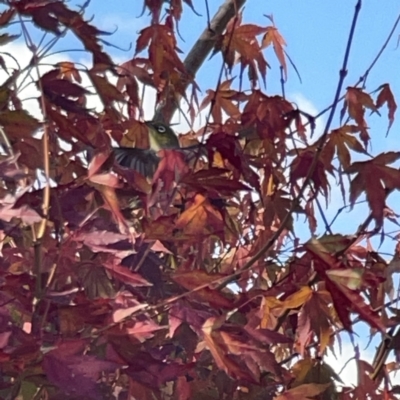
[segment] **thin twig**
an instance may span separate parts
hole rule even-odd
[[[318,210],[325,225],[326,230],[330,233],[332,234],[327,218],[323,210],[319,200],[317,196],[317,192],[315,190],[311,185],[310,187],[312,195],[316,202]],[[280,68],[280,73],[281,79],[280,77],[282,95],[283,99],[287,99],[285,97],[285,82],[283,73],[284,71],[282,65]],[[293,146],[296,152],[297,156],[299,156],[299,151],[297,147],[296,143],[294,139],[294,130],[293,130],[291,125],[289,125],[289,131]],[[303,196],[303,200],[307,201],[307,199]]]
[[[40,78],[40,74],[38,64],[38,60],[36,57],[37,51],[26,28],[25,24],[21,20],[21,25],[28,48],[30,49],[33,55],[33,60],[38,78],[38,83],[41,96],[41,103],[43,118],[43,135],[42,139],[43,151],[43,158],[45,181],[45,185],[43,190],[42,211],[42,219],[39,223],[37,229],[34,231],[35,235],[34,251],[35,255],[35,271],[36,279],[34,303],[37,306],[41,298],[42,287],[41,283],[42,265],[42,256],[41,241],[45,233],[50,204],[50,171],[49,148],[49,144],[48,125],[46,107],[44,97],[44,92]],[[38,335],[39,323],[38,317],[35,312],[32,318],[32,331]],[[37,307],[34,308],[36,312]]]
[[[400,21],[400,12],[398,16],[399,17],[397,17],[387,38],[379,51],[377,55],[369,66],[364,73],[358,80],[354,85],[354,87],[356,87],[366,80],[372,69],[378,61],[393,35]],[[316,120],[327,112],[333,107],[333,103],[328,106],[319,112],[315,117]],[[345,95],[342,95],[339,99],[339,101],[342,101],[345,97]],[[310,123],[308,122],[304,125],[306,126]]]

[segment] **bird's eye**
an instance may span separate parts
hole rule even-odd
[[[157,126],[157,131],[160,133],[164,133],[166,132],[166,128],[164,126],[160,125]]]

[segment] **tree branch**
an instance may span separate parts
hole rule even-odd
[[[189,52],[184,62],[185,69],[188,75],[194,78],[197,72],[213,48],[217,39],[223,32],[228,22],[244,4],[247,0],[225,0],[204,31]],[[171,92],[170,98],[158,107],[153,118],[155,120],[169,122],[178,107],[178,100],[175,94]]]

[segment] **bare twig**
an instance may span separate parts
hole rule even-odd
[[[389,42],[396,30],[398,23],[399,25],[400,19],[400,12],[386,40],[382,46],[378,53],[362,77],[360,77],[359,81],[356,85],[356,86],[362,82],[366,83],[365,82],[370,72],[373,68],[383,53],[389,43]]]
[[[400,12],[398,16],[399,17],[397,17],[387,38],[376,56],[372,62],[361,77],[358,80],[354,85],[356,87],[366,80],[372,69],[378,61],[393,35],[396,30],[397,27],[400,22]],[[333,103],[328,106],[319,112],[315,117],[315,119],[319,118],[327,112],[333,107]],[[342,95],[339,99],[340,102],[344,99],[345,95]],[[306,126],[310,123],[308,122],[304,125]]]

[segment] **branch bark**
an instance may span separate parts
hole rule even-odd
[[[223,32],[230,19],[234,16],[241,7],[245,4],[246,0],[225,0],[210,22],[209,26],[205,29],[188,54],[184,61],[184,65],[187,73],[190,76],[195,77],[197,72],[213,48],[217,39]],[[153,120],[160,121],[169,122],[178,107],[179,98],[177,99],[175,94],[171,93],[170,98],[157,108]]]

